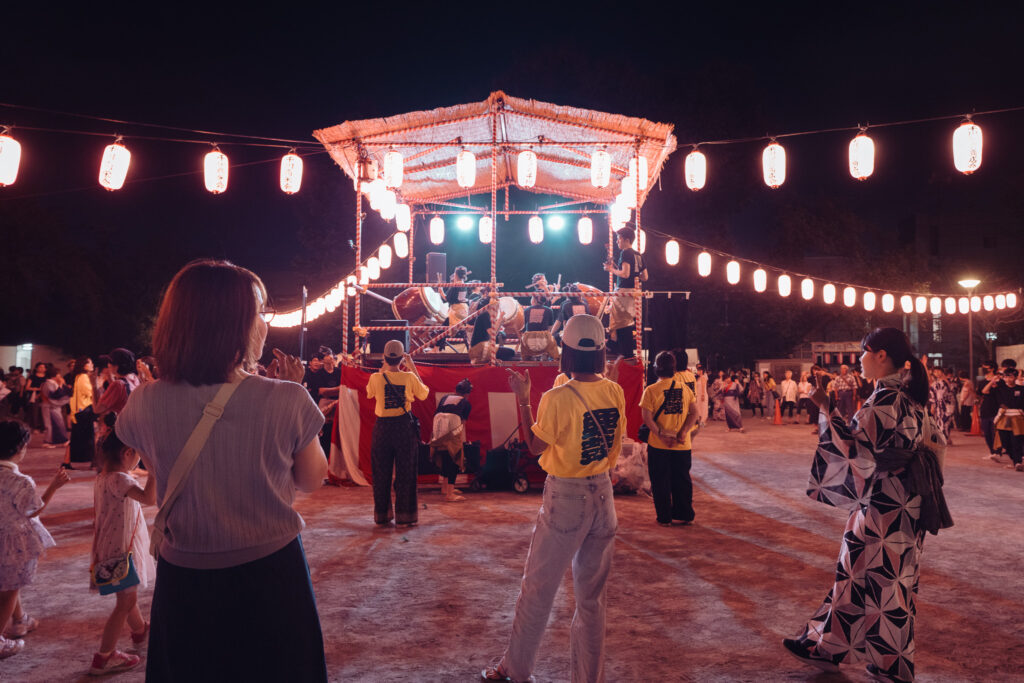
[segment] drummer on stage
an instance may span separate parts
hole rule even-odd
[[[576,284],[566,284],[564,289],[566,300],[559,308],[554,325],[550,331],[558,343],[560,343],[560,333],[566,322],[574,315],[588,314],[589,311],[587,306],[579,295],[580,289]]]
[[[468,304],[469,288],[464,286],[453,286],[465,284],[466,278],[471,272],[464,266],[459,265],[455,269],[450,279],[453,285],[445,290],[445,297],[449,306],[448,319],[448,324],[453,327],[469,316],[469,308]]]
[[[527,286],[527,289],[535,289],[541,297],[541,303],[545,305],[549,304],[551,300],[551,295],[558,295],[558,286],[554,284],[549,284],[544,273],[537,273],[532,276],[531,284]]]
[[[554,314],[551,308],[545,304],[543,295],[537,294],[532,297],[532,305],[524,309],[525,330],[521,337],[520,352],[524,360],[538,358],[546,356],[553,360],[559,357],[558,348],[550,331],[554,323]]]
[[[610,258],[604,265],[604,269],[616,276],[616,291],[625,294],[635,293],[634,279],[638,279],[641,283],[647,281],[647,272],[642,255],[632,249],[632,243],[635,238],[635,231],[630,228],[623,228],[616,231],[618,246],[620,250],[618,263],[613,263]],[[634,357],[636,349],[635,336],[635,316],[636,298],[632,296],[617,296],[612,298],[610,306],[609,332],[619,355],[627,359]]]

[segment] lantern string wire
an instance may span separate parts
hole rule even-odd
[[[137,135],[120,133],[115,135],[110,133],[72,129],[55,128],[34,126],[16,126],[22,130],[27,130],[62,134],[81,135],[98,137],[143,140],[206,145],[238,146],[284,149],[288,150],[293,148],[312,151],[327,152],[322,147],[307,143],[301,145],[229,141],[218,141],[147,135]]]

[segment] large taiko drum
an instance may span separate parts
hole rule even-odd
[[[407,288],[395,297],[392,303],[393,312],[397,319],[407,320],[410,326],[427,325],[447,325],[447,305],[438,291],[428,287],[421,288]],[[410,338],[416,345],[421,345],[427,341],[439,331],[421,330],[410,330]]]
[[[589,313],[594,316],[600,318],[603,312],[607,297],[587,296],[582,299],[587,305]],[[579,288],[580,292],[589,293],[603,293],[605,290],[583,283],[573,283]]]
[[[513,297],[503,296],[498,299],[499,318],[500,320],[499,329],[504,329],[506,336],[519,337],[524,327],[525,323],[524,311],[522,305]]]

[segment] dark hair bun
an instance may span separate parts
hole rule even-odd
[[[15,420],[5,420],[0,422],[0,460],[9,460],[19,453],[25,446],[28,443],[31,433],[27,426],[22,422]]]

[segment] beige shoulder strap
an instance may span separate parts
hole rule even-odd
[[[573,392],[584,406],[598,430],[601,436],[602,449],[606,456],[609,450],[608,441],[598,419],[591,410],[586,402],[576,388],[571,385],[571,382],[564,385],[573,391]]]

